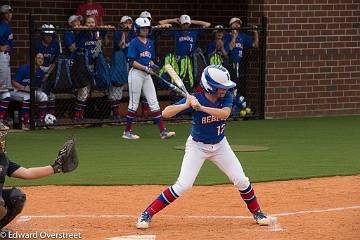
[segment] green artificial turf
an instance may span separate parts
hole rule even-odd
[[[74,173],[56,175],[45,179],[28,181],[17,179],[7,178],[7,185],[40,185],[47,184],[70,185],[121,185],[144,184],[173,184],[179,172],[183,155],[183,151],[175,150],[173,146],[184,145],[189,134],[190,123],[183,124],[167,124],[168,128],[176,131],[176,137],[168,140],[160,140],[157,128],[151,125],[135,125],[135,130],[142,138],[137,141],[130,141],[120,138],[124,127],[118,126],[96,128],[34,131],[19,133],[12,133],[8,134],[7,149],[9,158],[25,167],[40,166],[52,163],[56,155],[57,150],[68,136],[74,135],[78,141],[78,149],[80,161],[79,167]],[[228,123],[225,131],[230,144],[269,146],[271,150],[256,152],[244,152],[236,153],[240,160],[245,172],[253,182],[340,175],[351,175],[360,173],[360,116],[349,116],[347,117],[309,118],[301,119],[238,121]],[[196,184],[201,185],[228,183],[227,177],[210,162],[206,162],[203,167],[197,179]]]

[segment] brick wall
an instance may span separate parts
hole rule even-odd
[[[178,17],[182,14],[188,14],[194,19],[209,21],[215,25],[220,24],[227,25],[231,16],[246,16],[247,9],[246,7],[247,3],[239,4],[237,0],[228,0],[225,5],[222,0],[205,1],[197,0],[169,0],[165,1],[157,0],[146,1],[142,0],[135,0],[119,1],[114,0],[110,1],[97,1],[103,4],[105,15],[103,19],[105,24],[111,24],[117,26],[122,15],[128,15],[135,19],[143,10],[147,10],[151,12],[155,22],[165,18],[171,18]],[[12,1],[3,1],[2,4],[10,4],[15,11],[13,18],[12,27],[14,32],[15,42],[15,51],[12,60],[12,66],[15,67],[27,61],[26,58],[28,50],[28,13],[31,12],[35,15],[36,25],[39,26],[44,23],[49,22],[60,27],[67,27],[67,19],[70,15],[75,14],[77,6],[83,2],[78,0],[66,1],[60,1],[56,0],[50,1],[37,1],[29,0],[25,1],[16,0]],[[166,36],[162,36],[163,42],[157,45],[160,48],[166,49],[173,45],[173,41],[170,41]]]
[[[265,116],[271,118],[310,116],[360,114],[360,0],[354,0],[251,0],[248,6],[250,22],[258,22],[259,16],[264,15],[268,17],[268,35]]]
[[[263,14],[268,17],[269,23],[267,58],[266,100],[265,114],[267,118],[349,114],[360,114],[360,0],[251,0],[245,1],[229,0],[225,1],[219,0],[208,1],[194,0],[162,0],[142,1],[136,0],[120,1],[101,1],[105,9],[104,23],[117,25],[121,15],[129,15],[135,18],[142,10],[149,10],[153,15],[155,21],[165,18],[178,16],[185,13],[195,18],[212,22],[214,24],[226,24],[231,16],[247,17],[250,23],[260,23],[260,18]],[[69,15],[74,14],[76,8],[82,1],[73,0],[69,1],[23,1],[16,0],[1,2],[10,4],[15,10],[14,18],[12,24],[15,37],[15,52],[12,58],[12,66],[17,66],[25,62],[28,50],[27,13],[38,14],[35,18],[39,24],[46,22],[51,22],[60,27],[66,26],[66,21]],[[166,48],[173,42],[165,40],[160,46]]]

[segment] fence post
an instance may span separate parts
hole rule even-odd
[[[36,101],[35,94],[34,82],[35,80],[35,67],[34,56],[33,37],[34,25],[34,21],[31,11],[29,14],[29,24],[28,28],[29,36],[29,45],[30,75],[30,129],[33,130],[35,129],[35,99]]]
[[[266,60],[267,40],[267,17],[263,16],[262,17],[261,21],[262,29],[260,38],[261,40],[261,48],[260,59],[261,57],[260,64],[260,85],[261,91],[260,96],[261,102],[260,100],[261,111],[260,118],[263,119],[265,118],[265,91],[266,71]]]

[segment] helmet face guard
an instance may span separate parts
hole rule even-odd
[[[210,65],[204,69],[201,79],[201,85],[206,92],[212,95],[216,94],[219,88],[228,90],[233,88],[236,87],[236,84],[230,80],[230,75],[227,69],[221,66],[215,65]]]

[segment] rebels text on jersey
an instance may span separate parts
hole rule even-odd
[[[191,106],[185,110],[177,114],[179,115],[181,114],[192,113],[192,124],[191,135],[195,141],[196,141],[208,144],[216,144],[220,142],[224,137],[224,131],[225,127],[226,119],[219,119],[207,113],[200,111],[195,111]],[[205,93],[197,93],[194,95],[202,106],[222,109],[225,107],[232,108],[233,97],[231,92],[227,92],[223,98],[219,98],[215,103],[210,101],[205,97]],[[176,103],[176,105],[184,104],[186,102],[186,98],[185,98]]]
[[[149,39],[146,40],[146,43],[144,43],[138,38],[134,38],[130,43],[130,44],[128,48],[128,52],[127,57],[130,63],[134,61],[138,62],[138,63],[143,65],[146,66],[150,65],[150,61],[155,59],[155,55],[154,46],[153,42]]]

